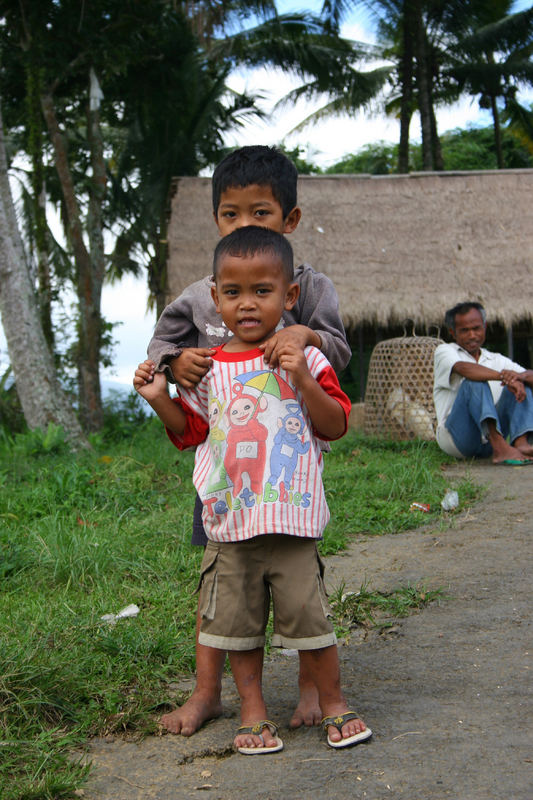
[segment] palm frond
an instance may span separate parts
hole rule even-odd
[[[359,72],[354,69],[347,70],[344,74],[344,80],[338,90],[328,92],[333,97],[326,107],[339,109],[336,113],[350,113],[364,107],[368,108],[371,103],[385,86],[390,77],[391,67],[380,67],[376,69],[364,72]],[[305,83],[286,94],[275,104],[275,110],[280,110],[302,99],[311,100],[315,99],[322,94],[328,93],[324,88],[319,80],[313,80]],[[311,115],[307,119],[315,116]]]
[[[355,4],[354,0],[324,0],[321,10],[320,16],[331,31],[338,32],[342,23]]]
[[[522,105],[514,98],[510,98],[507,102],[502,117],[508,124],[510,130],[519,137],[520,141],[528,148],[529,152],[533,152],[533,106],[528,109]]]
[[[489,52],[508,52],[520,47],[533,45],[533,6],[527,10],[506,16],[501,19],[474,30],[471,34],[461,37],[457,46],[463,53],[471,52],[476,53],[480,51]]]
[[[386,84],[390,74],[390,67],[381,67],[373,71],[358,73],[352,70],[351,81],[347,82],[342,93],[336,93],[322,106],[310,114],[293,128],[290,133],[300,132],[310,125],[315,124],[329,117],[347,114],[352,114],[364,108],[370,110],[379,92]],[[290,103],[292,104],[303,98],[310,99],[316,99],[321,93],[318,82],[312,81],[297,88],[286,95],[276,104],[275,108],[281,108]]]
[[[210,53],[217,58],[223,57],[230,60],[232,64],[250,67],[269,66],[276,66],[301,77],[322,77],[325,82],[332,70],[337,72],[341,66],[354,61],[363,56],[363,47],[358,48],[356,43],[331,35],[324,27],[323,23],[312,15],[303,13],[282,16],[267,21],[255,27],[242,31],[214,45]]]

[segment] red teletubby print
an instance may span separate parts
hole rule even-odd
[[[258,398],[245,394],[241,385],[237,384],[234,387],[235,396],[232,400],[226,412],[227,417],[230,427],[226,438],[227,448],[224,458],[224,467],[234,487],[233,494],[236,498],[243,489],[243,474],[247,473],[250,480],[250,489],[255,494],[261,494],[263,490],[263,480],[266,457],[266,441],[268,433],[267,428],[257,420],[257,415],[266,410],[268,404],[266,398],[262,396]]]

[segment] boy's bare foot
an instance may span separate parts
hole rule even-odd
[[[304,686],[300,684],[300,699],[289,723],[289,728],[294,729],[304,726],[312,726],[319,725],[323,716],[320,708],[318,696],[318,690],[314,684]]]
[[[222,714],[222,705],[220,701],[220,697],[206,696],[195,690],[191,696],[182,706],[167,714],[161,717],[160,724],[171,733],[186,736],[191,736],[206,722],[211,719],[218,717]]]

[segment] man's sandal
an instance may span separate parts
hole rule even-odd
[[[533,459],[529,458],[519,459],[512,458],[508,458],[501,461],[493,462],[495,466],[520,466],[533,465]]]
[[[264,746],[256,747],[238,747],[238,752],[246,755],[269,754],[277,752],[283,749],[283,741],[277,736],[278,726],[274,723],[267,720],[263,720],[256,723],[252,726],[242,726],[238,728],[236,735],[249,734],[259,736]],[[262,732],[264,728],[268,728],[275,740],[275,745],[269,747],[265,746]]]
[[[349,721],[353,719],[360,719],[359,715],[351,710],[339,715],[324,717],[321,722],[322,727],[326,733],[329,726],[335,727],[342,734],[342,727]],[[372,736],[372,732],[370,728],[366,726],[365,730],[346,738],[342,738],[338,741],[331,740],[328,734],[327,741],[328,745],[333,748],[342,748],[364,741]]]

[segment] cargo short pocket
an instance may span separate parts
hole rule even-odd
[[[217,547],[210,548],[208,544],[206,549],[202,563],[200,578],[196,591],[199,595],[199,612],[202,619],[212,620],[215,616],[217,592],[217,561],[219,553]]]
[[[334,616],[333,612],[329,603],[324,581],[325,565],[317,550],[318,574],[317,573],[318,591],[323,611],[326,618],[330,618]]]

